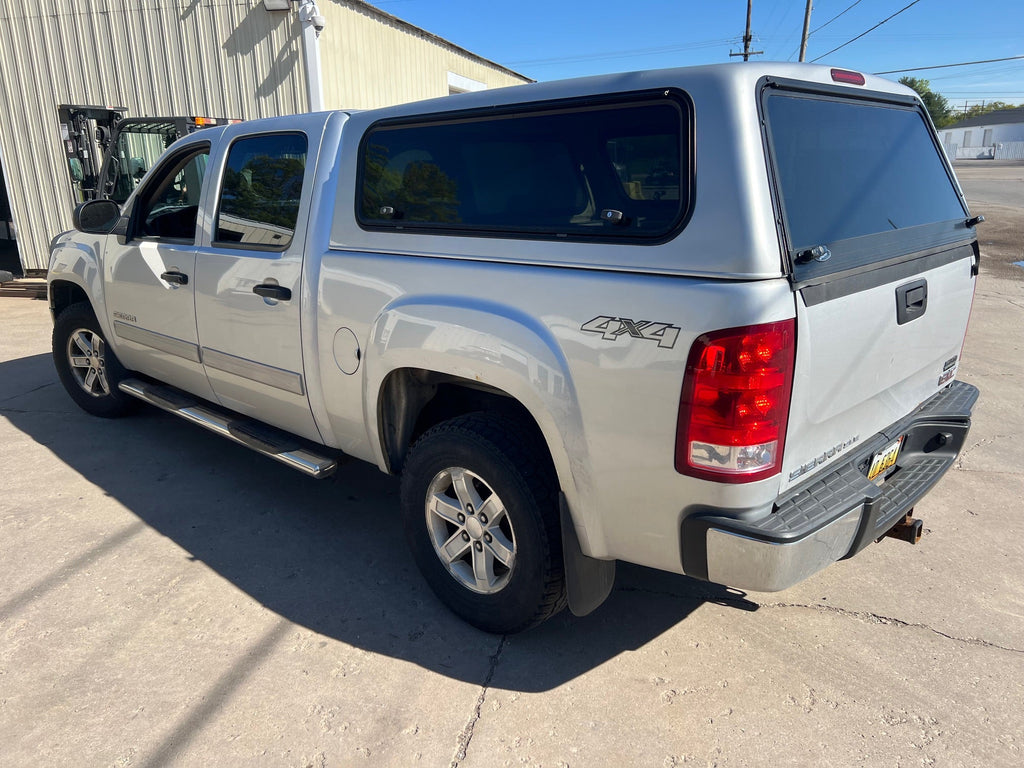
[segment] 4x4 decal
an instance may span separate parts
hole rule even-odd
[[[665,323],[649,321],[635,321],[631,319],[606,316],[599,316],[581,325],[581,331],[599,334],[606,340],[613,341],[625,335],[635,338],[656,341],[659,347],[670,349],[674,347],[680,331],[679,327]]]

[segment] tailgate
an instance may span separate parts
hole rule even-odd
[[[809,477],[908,413],[955,377],[972,302],[977,266],[975,235],[962,197],[921,106],[911,97],[854,92],[849,89],[812,90],[798,85],[774,84],[766,89],[762,103],[774,183],[797,299],[797,357],[781,491]]]

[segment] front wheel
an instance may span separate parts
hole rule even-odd
[[[54,363],[63,386],[74,401],[86,412],[103,417],[115,417],[123,415],[133,409],[137,401],[120,391],[117,385],[127,377],[127,372],[109,346],[89,304],[82,302],[67,307],[57,316],[52,337],[52,348]]]
[[[416,563],[433,591],[451,610],[475,627],[494,633],[515,633],[540,623],[565,607],[565,592],[557,500],[557,481],[541,447],[515,420],[478,413],[452,419],[429,430],[416,442],[404,467],[402,482],[402,507],[406,537]]]

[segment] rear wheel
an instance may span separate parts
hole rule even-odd
[[[117,385],[127,377],[127,372],[109,346],[89,304],[83,302],[68,306],[57,316],[52,337],[53,359],[61,382],[72,399],[84,410],[94,415],[105,417],[115,417],[123,415],[134,408],[136,401],[119,390]]]
[[[416,442],[406,462],[402,483],[402,505],[406,537],[418,566],[433,591],[450,609],[472,625],[489,632],[510,633],[530,628],[558,612],[566,604],[555,477],[542,447],[515,420],[487,414],[472,414],[453,419],[429,430]]]

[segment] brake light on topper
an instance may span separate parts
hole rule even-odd
[[[693,343],[688,359],[681,397],[677,427],[675,466],[680,473],[720,482],[741,483],[763,479],[780,471],[793,382],[795,357],[795,319],[785,321],[728,329],[704,334]]]
[[[833,68],[831,71],[832,81],[852,85],[864,86],[866,82],[865,76],[859,72]]]

